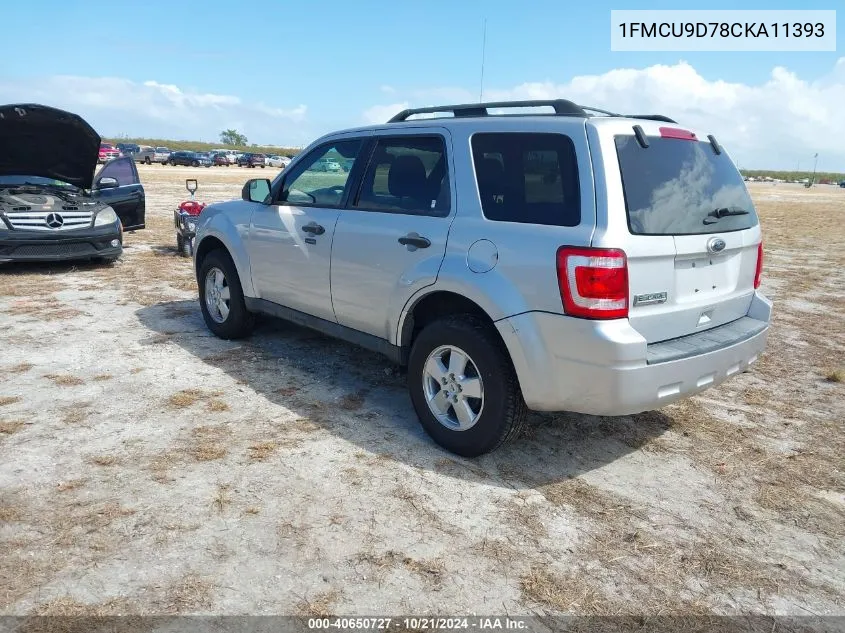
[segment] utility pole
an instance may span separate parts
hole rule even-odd
[[[811,181],[810,180],[811,184],[815,182],[816,169],[817,165],[818,153],[815,153],[814,158],[814,162],[813,173]]]

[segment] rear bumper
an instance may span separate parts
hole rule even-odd
[[[13,231],[0,237],[0,263],[23,261],[59,261],[89,259],[99,257],[114,257],[122,254],[122,235],[117,224],[109,226],[46,234],[42,231]],[[111,240],[117,240],[120,244],[116,247],[111,246]]]
[[[547,313],[531,312],[498,321],[496,325],[511,355],[525,400],[529,408],[542,411],[568,411],[598,415],[628,415],[661,407],[719,384],[728,378],[743,371],[757,359],[765,346],[771,314],[771,302],[757,292],[746,317],[738,321],[685,337],[651,345],[624,319],[608,321],[592,321]]]

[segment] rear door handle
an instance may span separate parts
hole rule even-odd
[[[324,227],[311,221],[309,224],[302,226],[302,231],[313,235],[321,235],[325,233]]]
[[[397,239],[399,243],[405,246],[408,246],[410,251],[414,248],[426,248],[431,245],[431,241],[428,238],[420,236],[415,231]]]

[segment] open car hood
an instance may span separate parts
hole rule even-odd
[[[39,176],[62,181],[80,188],[91,189],[98,158],[101,138],[91,126],[78,115],[46,106],[34,104],[0,105],[0,175]]]

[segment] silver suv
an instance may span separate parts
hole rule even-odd
[[[225,339],[249,335],[257,312],[275,315],[379,352],[407,368],[410,398],[423,426],[436,442],[459,455],[477,456],[518,435],[529,409],[615,416],[655,409],[715,385],[744,370],[763,352],[772,305],[759,291],[763,250],[758,218],[740,173],[714,137],[682,128],[662,115],[618,115],[557,100],[459,105],[402,111],[386,124],[325,135],[304,151],[274,180],[249,180],[239,200],[207,206],[198,222],[195,264],[202,312],[210,331]],[[323,171],[326,161],[351,165],[349,170]],[[528,107],[553,109],[549,114],[525,113]],[[507,108],[519,108],[517,115],[498,115]]]

